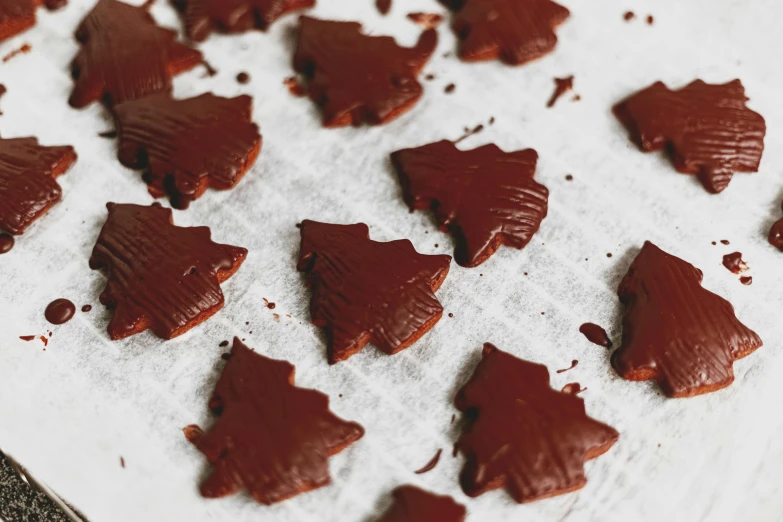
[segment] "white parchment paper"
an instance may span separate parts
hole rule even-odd
[[[541,60],[517,69],[497,63],[465,64],[454,58],[455,40],[446,25],[441,26],[438,51],[423,72],[435,74],[418,106],[388,126],[323,130],[319,112],[308,99],[291,97],[282,81],[290,74],[297,16],[287,16],[265,33],[210,37],[200,48],[220,73],[208,79],[200,68],[177,78],[174,91],[179,98],[210,91],[227,96],[250,93],[265,142],[259,161],[233,192],[209,192],[174,219],[179,226],[208,225],[215,241],[248,247],[248,260],[224,286],[226,309],[187,334],[167,343],[148,332],[116,343],[105,334],[109,314],[97,301],[106,279],[86,263],[106,214],[106,201],[151,203],[139,174],[118,164],[115,141],[97,137],[113,125],[98,104],[79,112],[66,105],[71,86],[68,64],[78,48],[71,34],[93,2],[72,0],[57,14],[40,10],[37,27],[0,45],[2,55],[27,42],[33,51],[0,64],[0,80],[9,90],[0,101],[0,131],[4,137],[37,135],[44,145],[74,144],[80,160],[60,181],[65,198],[0,258],[0,446],[92,521],[372,521],[389,505],[391,489],[408,482],[465,502],[471,521],[783,521],[783,414],[780,385],[783,374],[783,256],[764,240],[783,197],[783,68],[781,64],[783,4],[778,1],[688,0],[560,0],[573,14],[560,29],[557,51]],[[408,213],[387,154],[398,149],[456,137],[481,122],[486,130],[460,143],[466,149],[492,142],[509,151],[533,146],[540,154],[537,178],[551,190],[549,214],[537,236],[523,252],[504,247],[480,268],[464,269],[454,264],[438,296],[448,313],[432,331],[405,352],[389,357],[370,346],[344,363],[327,366],[323,333],[309,323],[309,293],[295,269],[299,239],[296,223],[305,218],[338,223],[366,222],[375,240],[407,238],[423,253],[453,253],[453,239],[437,231],[428,212]],[[366,437],[330,460],[333,485],[271,507],[260,506],[244,494],[218,500],[203,500],[196,489],[208,470],[205,458],[185,440],[180,428],[192,423],[210,426],[206,403],[223,365],[218,344],[237,335],[261,353],[296,364],[298,385],[327,392],[335,413],[366,426]],[[588,485],[578,492],[519,507],[501,490],[468,500],[456,482],[464,458],[450,455],[462,423],[451,424],[454,394],[472,372],[484,341],[550,367],[554,388],[578,380],[590,415],[619,429],[622,438],[607,454],[587,464]],[[586,320],[605,325],[614,341],[619,342],[621,309],[615,295],[618,282],[646,238],[704,270],[704,286],[731,300],[741,320],[761,334],[765,347],[735,365],[736,383],[727,390],[688,400],[666,400],[654,384],[622,381],[610,368],[608,351],[588,343],[577,330]],[[659,79],[676,88],[697,78],[721,83],[740,77],[755,109],[766,118],[768,130],[760,173],[737,175],[723,195],[709,195],[694,178],[676,173],[663,155],[639,153],[610,112],[611,104]],[[434,0],[396,0],[388,17],[379,16],[370,0],[320,0],[313,16],[361,21],[369,33],[390,35],[411,46],[421,29],[404,17],[410,11],[445,12]],[[44,306],[59,296],[94,309],[54,328],[43,320]],[[721,265],[722,254],[740,250],[751,267],[753,286],[744,286]],[[544,108],[557,78],[572,74],[581,102],[565,95],[552,110]],[[179,18],[165,1],[151,10],[161,24],[180,29]],[[440,465],[425,475],[412,474],[443,447]],[[53,333],[45,352],[41,341],[21,342],[19,335]],[[234,81],[241,70],[253,78],[246,86]],[[622,19],[627,9],[638,15],[631,23]],[[556,375],[575,358],[577,368]],[[449,82],[457,84],[454,94],[442,92]],[[277,303],[274,311],[264,307],[263,299]]]

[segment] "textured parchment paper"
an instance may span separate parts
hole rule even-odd
[[[77,48],[71,34],[93,2],[73,0],[57,14],[40,10],[38,27],[0,45],[2,55],[29,41],[33,52],[0,64],[0,80],[9,90],[0,101],[0,131],[4,137],[36,135],[45,145],[74,144],[79,163],[61,179],[65,199],[18,240],[14,250],[0,259],[0,446],[92,521],[252,520],[370,522],[389,505],[392,488],[410,482],[466,503],[471,521],[770,521],[783,519],[783,414],[780,384],[783,373],[783,255],[766,244],[765,237],[783,198],[781,2],[774,0],[562,1],[573,13],[560,30],[556,53],[517,69],[496,63],[466,64],[454,59],[455,37],[442,25],[438,51],[424,71],[435,75],[415,109],[386,127],[325,130],[311,101],[290,96],[282,80],[290,74],[297,16],[288,16],[264,33],[212,37],[200,47],[220,74],[208,79],[200,68],[177,78],[174,93],[180,98],[210,91],[224,96],[250,93],[265,142],[258,163],[233,192],[209,192],[174,219],[179,226],[208,225],[215,241],[248,247],[249,259],[224,286],[226,309],[185,335],[167,343],[148,333],[112,343],[105,332],[109,315],[97,301],[105,276],[88,268],[87,259],[106,216],[106,201],[151,203],[139,173],[125,169],[116,160],[116,141],[97,137],[113,125],[98,104],[77,112],[66,105],[71,86],[68,65]],[[506,150],[534,147],[540,154],[537,178],[551,190],[549,214],[537,236],[523,252],[504,248],[478,269],[454,266],[438,295],[448,315],[412,348],[390,358],[370,346],[347,362],[327,366],[323,333],[309,324],[309,293],[295,267],[300,233],[294,225],[305,218],[342,223],[367,222],[374,240],[410,239],[421,253],[453,253],[453,240],[436,230],[430,214],[407,211],[387,155],[397,149],[460,136],[463,128],[482,123],[486,130],[460,143],[466,149],[493,141]],[[207,471],[206,460],[185,439],[180,429],[191,423],[210,424],[206,403],[222,367],[220,342],[237,335],[261,353],[296,364],[298,385],[329,393],[335,413],[365,425],[367,436],[331,460],[333,485],[271,507],[259,506],[244,494],[218,500],[200,499],[197,487]],[[464,458],[450,455],[462,423],[451,424],[453,396],[472,371],[484,341],[550,367],[554,387],[578,380],[590,415],[619,429],[622,438],[606,455],[587,464],[588,486],[578,492],[521,507],[500,490],[469,500],[456,483]],[[666,400],[653,384],[624,382],[610,369],[608,351],[588,343],[577,331],[581,322],[597,321],[619,342],[621,309],[615,295],[617,283],[646,238],[703,269],[705,286],[732,301],[741,320],[761,334],[766,346],[735,365],[736,381],[732,388],[695,399]],[[754,108],[766,118],[768,130],[760,173],[737,175],[723,195],[708,195],[695,178],[677,174],[663,155],[639,153],[610,113],[611,104],[658,79],[677,88],[697,78],[721,83],[739,76]],[[370,0],[319,0],[316,17],[360,20],[370,33],[391,35],[411,46],[421,29],[404,17],[411,11],[444,12],[434,0],[395,0],[390,16],[380,17]],[[45,304],[60,296],[94,309],[57,328],[44,323]],[[720,264],[723,253],[741,250],[755,282],[746,288]],[[552,110],[544,108],[554,86],[552,79],[574,74],[579,101],[566,94]],[[174,9],[161,0],[151,10],[162,25],[180,28]],[[413,475],[440,448],[445,449],[439,466],[425,475]],[[45,352],[41,341],[21,342],[18,335],[54,333]],[[241,86],[233,78],[242,70],[252,75],[251,83]],[[574,359],[580,360],[576,369],[556,375]],[[629,8],[637,13],[635,21],[622,21]],[[445,95],[443,86],[454,82],[457,91]],[[263,297],[277,304],[273,311],[264,307]]]

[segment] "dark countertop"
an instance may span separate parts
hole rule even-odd
[[[57,505],[42,492],[32,488],[19,477],[10,463],[2,453],[0,453],[0,520],[7,522],[69,522],[69,518],[59,509]]]

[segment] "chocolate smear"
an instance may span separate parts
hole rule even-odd
[[[396,488],[392,493],[394,500],[393,505],[382,517],[378,522],[465,522],[466,509],[463,505],[456,503],[452,497],[436,495],[411,485],[406,485]]]
[[[430,471],[436,467],[440,459],[442,453],[442,449],[438,449],[436,453],[431,460],[426,463],[423,467],[413,473],[417,474],[422,474],[426,473]]]
[[[55,179],[66,172],[76,160],[77,156],[72,147],[68,146],[48,147],[40,146],[36,138],[26,138],[4,139],[0,138],[0,228],[15,235],[22,234],[29,225],[44,214],[62,198],[62,191]]]
[[[206,457],[213,466],[212,474],[200,485],[201,495],[207,498],[225,497],[245,489],[259,503],[269,505],[327,485],[331,482],[327,460],[362,437],[365,431],[359,424],[342,420],[329,411],[329,398],[318,391],[294,387],[295,369],[290,363],[265,357],[251,350],[235,337],[231,353],[208,405],[216,418],[213,425],[206,433],[196,426],[185,427],[185,435]]]
[[[403,188],[403,196],[410,209],[432,209],[442,230],[452,232],[456,238],[455,260],[464,267],[476,267],[485,261],[503,244],[519,249],[524,248],[533,237],[547,213],[548,189],[534,180],[538,154],[531,149],[510,152],[506,153],[492,143],[469,151],[461,151],[451,142],[445,140],[415,148],[396,151],[390,155]]]
[[[360,124],[365,121],[371,124],[385,124],[408,110],[422,97],[423,88],[416,78],[434,51],[437,43],[437,32],[432,29],[423,32],[414,48],[399,47],[392,37],[384,36],[368,36],[361,33],[361,24],[354,22],[342,22],[328,21],[302,16],[300,20],[299,38],[294,59],[294,69],[309,78],[308,91],[310,98],[323,109],[323,126],[334,127]]]
[[[150,329],[159,337],[170,339],[182,334],[207,319],[223,307],[224,297],[219,285],[238,269],[248,254],[244,248],[214,243],[208,227],[178,227],[173,224],[172,211],[157,204],[150,206],[108,203],[108,218],[101,231],[89,261],[91,269],[105,268],[107,272],[107,284],[100,296],[101,302],[114,312],[107,329],[112,340],[117,340]]]
[[[12,51],[6,55],[2,58],[2,62],[5,63],[9,61],[15,57],[21,54],[25,54],[30,52],[33,48],[29,44],[25,43],[20,47]]]
[[[186,33],[189,39],[196,41],[204,41],[213,30],[225,33],[238,33],[256,29],[265,30],[277,19],[291,12],[313,7],[316,0],[172,0],[173,5],[180,11],[184,20]]]
[[[475,497],[487,491],[504,487],[518,503],[529,502],[577,490],[585,486],[584,462],[597,457],[609,450],[620,436],[616,430],[587,416],[583,400],[577,396],[556,391],[550,387],[548,369],[544,366],[516,358],[488,343],[484,345],[482,358],[469,381],[457,394],[456,405],[470,421],[457,442],[458,449],[465,454],[467,461],[460,477],[461,488],[468,496]]]
[[[744,260],[742,260],[742,253],[738,252],[728,254],[724,255],[722,263],[729,271],[735,274],[739,274],[747,270],[748,270],[748,266]]]
[[[569,91],[573,89],[573,84],[574,76],[572,75],[565,78],[554,78],[555,85],[555,89],[552,95],[547,103],[547,107],[549,108],[553,107],[559,98],[564,94]]]
[[[369,239],[369,230],[366,224],[338,225],[305,220],[301,229],[301,248],[297,269],[307,273],[307,283],[312,289],[310,308],[313,324],[325,328],[328,340],[328,359],[331,364],[347,359],[371,342],[386,354],[394,354],[410,346],[440,320],[443,310],[434,293],[447,277],[451,258],[446,255],[428,255],[418,254],[409,240],[378,242]]]
[[[604,329],[599,325],[592,323],[585,323],[580,326],[579,331],[592,343],[610,349],[612,348],[612,343]]]
[[[455,11],[453,29],[459,41],[459,57],[465,61],[478,61],[499,59],[511,65],[521,65],[539,58],[553,51],[557,42],[554,29],[565,21],[570,14],[568,9],[550,0],[440,0],[443,4]]]
[[[621,346],[612,354],[612,365],[622,378],[639,381],[656,380],[665,394],[670,397],[689,397],[715,391],[730,385],[734,381],[733,362],[750,354],[762,345],[761,338],[737,319],[729,302],[702,287],[702,272],[687,262],[667,253],[648,241],[632,263],[618,290],[618,296],[626,308],[623,319],[623,337]]]
[[[577,360],[572,360],[571,365],[567,368],[558,370],[555,372],[559,374],[570,370],[576,367],[577,366],[579,361]]]
[[[174,100],[162,93],[117,105],[114,110],[119,139],[118,155],[121,163],[130,168],[146,170],[145,178],[150,194],[156,197],[169,196],[173,208],[184,209],[210,187],[220,190],[227,190],[236,186],[257,159],[263,143],[258,128],[252,121],[252,99],[248,96],[221,98],[210,93],[183,100]]]
[[[200,52],[176,41],[176,32],[157,26],[145,7],[136,7],[117,0],[99,0],[95,6],[80,24],[76,32],[76,38],[82,46],[72,63],[71,68],[75,83],[69,102],[74,108],[80,108],[99,100],[111,105],[144,97],[157,92],[171,91],[171,78],[202,63],[202,56]]]
[[[763,117],[746,107],[747,96],[739,79],[719,86],[696,80],[682,89],[673,91],[661,82],[657,82],[616,105],[613,110],[616,116],[628,130],[632,138],[644,152],[668,149],[677,171],[687,174],[697,175],[705,188],[712,193],[719,193],[726,188],[735,172],[757,172],[761,158],[766,127]]]
[[[69,300],[62,297],[51,302],[45,309],[45,317],[48,322],[55,325],[60,325],[66,323],[74,316],[76,309],[74,304]]]

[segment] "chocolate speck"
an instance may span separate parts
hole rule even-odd
[[[111,139],[115,138],[119,135],[118,134],[116,130],[108,130],[110,131],[105,131],[98,134],[98,136],[102,138]]]
[[[91,311],[92,310],[92,306],[88,304],[82,307],[81,310],[83,313],[87,313]]]
[[[573,175],[569,174],[565,176],[565,179],[568,181],[572,181],[574,179]]]
[[[246,72],[239,72],[236,77],[236,81],[241,84],[247,84],[250,80],[250,75]]]
[[[609,258],[613,257],[613,254],[612,253],[608,253],[607,252],[606,257]]]
[[[339,394],[338,397],[341,398],[343,397],[343,394]]]
[[[742,276],[741,278],[740,276],[740,281],[742,284],[747,286],[752,284],[752,277],[750,276]]]
[[[453,319],[454,315],[453,313],[449,313],[448,315],[451,319],[452,317]]]
[[[437,77],[433,74],[426,74],[425,76],[425,80],[430,81],[434,80]]]
[[[627,11],[624,15],[623,17],[625,21],[629,21],[635,18],[635,14],[631,11]]]
[[[495,117],[493,116],[491,117],[490,117],[489,121],[489,125],[493,125],[495,122]]]
[[[281,317],[277,314],[273,314],[273,318],[277,321],[279,322],[280,318]]]
[[[34,335],[26,335],[22,336],[19,336],[19,339],[23,340],[28,342],[33,340],[37,337]]]
[[[437,248],[439,247],[439,244],[435,244],[434,247]]]
[[[471,136],[480,132],[484,129],[484,125],[480,124],[475,127],[472,129],[465,128],[465,134],[455,141],[453,142],[456,144]]]
[[[568,91],[572,90],[574,77],[573,75],[563,78],[554,78],[555,85],[555,89],[552,95],[547,103],[547,107],[549,108],[553,107],[559,98]]]
[[[223,340],[219,345],[219,347],[225,347],[229,345],[229,341],[227,340]]]
[[[205,60],[204,59],[201,63],[204,67],[206,71],[207,75],[207,76],[212,77],[217,76],[218,72],[210,63]]]
[[[122,468],[124,469],[125,467],[125,461],[123,457],[120,457],[120,463]]]
[[[648,15],[646,19],[648,25],[653,25],[654,23],[654,18],[652,15]]]
[[[727,240],[723,239],[725,240],[720,240],[720,243],[724,245],[728,245],[730,244],[729,240]]]
[[[450,83],[444,88],[444,92],[447,93],[451,93],[455,91],[456,87],[457,86],[453,83]]]
[[[711,243],[714,247],[715,245],[716,247],[717,243],[716,241],[712,241]]]
[[[10,52],[10,53],[6,55],[2,58],[3,63],[7,62],[12,59],[19,54],[26,53],[30,52],[32,48],[29,44],[25,43],[19,48]]]

